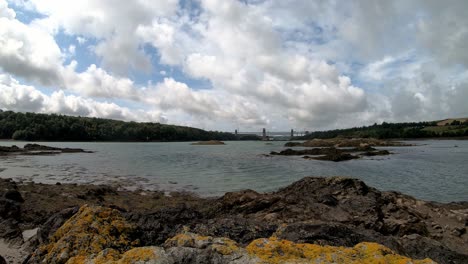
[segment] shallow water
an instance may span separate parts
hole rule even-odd
[[[428,140],[411,142],[420,145],[413,147],[385,147],[396,154],[388,156],[367,158],[336,163],[327,161],[305,160],[300,157],[277,156],[273,157],[265,157],[260,155],[283,149],[284,142],[272,142],[267,144],[260,141],[238,142],[228,142],[223,146],[193,146],[186,142],[174,143],[128,143],[56,142],[38,143],[51,146],[81,148],[96,152],[90,153],[64,154],[53,156],[16,156],[0,157],[0,177],[47,183],[97,183],[113,184],[128,188],[193,191],[203,196],[221,195],[226,192],[249,188],[258,191],[271,191],[287,185],[306,176],[347,176],[362,179],[369,185],[384,190],[396,190],[423,199],[443,202],[458,201],[468,201],[468,141],[444,140],[440,141]],[[26,142],[11,142],[0,142],[4,146],[15,144],[22,147]]]

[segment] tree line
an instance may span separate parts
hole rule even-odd
[[[147,122],[149,123],[128,122],[98,118],[78,117],[52,114],[20,113],[0,110],[0,139],[8,139],[34,141],[140,141],[190,141],[213,140],[236,140],[235,135],[231,133],[215,131],[207,131],[200,129],[189,127]]]
[[[296,139],[309,139],[318,138],[322,139],[340,137],[369,138],[389,139],[390,138],[414,138],[459,137],[464,137],[468,136],[468,121],[462,122],[455,120],[452,123],[447,125],[447,129],[438,130],[436,129],[426,129],[437,127],[437,121],[429,122],[417,122],[395,123],[388,123],[384,122],[380,124],[375,123],[374,125],[344,129],[338,129],[326,131],[319,131],[313,132]]]

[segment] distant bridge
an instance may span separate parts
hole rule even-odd
[[[251,132],[240,132],[237,130],[235,130],[235,135],[244,136],[252,135],[253,136],[259,136],[264,140],[289,140],[294,137],[302,136],[306,135],[310,132],[308,131],[296,131],[292,129],[288,132],[280,131],[269,131],[264,128],[263,131]]]

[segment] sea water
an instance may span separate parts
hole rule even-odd
[[[242,141],[226,142],[226,145],[204,146],[196,146],[186,142],[164,143],[106,143],[84,142],[36,142],[49,146],[79,148],[94,151],[94,153],[72,153],[42,156],[8,156],[0,157],[0,177],[18,180],[48,183],[79,183],[110,184],[129,189],[141,189],[194,192],[202,196],[218,196],[230,191],[245,189],[252,189],[259,192],[274,191],[306,176],[343,176],[361,179],[367,184],[382,190],[394,190],[422,199],[442,202],[461,201],[468,201],[468,141],[452,140],[425,140],[410,142],[418,145],[411,147],[384,147],[395,154],[386,156],[372,157],[341,162],[306,160],[299,156],[263,156],[273,151],[281,151],[285,142]],[[4,141],[0,145],[8,146],[15,144],[21,147],[28,142]]]

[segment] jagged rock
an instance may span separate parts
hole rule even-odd
[[[68,208],[61,211],[53,215],[38,229],[37,236],[38,240],[40,244],[47,243],[48,243],[48,238],[54,233],[70,218],[79,211],[79,207],[71,207],[73,208]]]
[[[217,237],[226,237],[234,240],[243,245],[245,245],[255,239],[270,236],[277,230],[278,226],[274,224],[270,224],[269,222],[252,219],[247,219],[237,216],[226,218],[217,218],[206,221],[201,221],[190,227],[192,231],[200,234]]]
[[[138,213],[129,212],[124,214],[127,220],[137,227],[135,231],[135,236],[140,240],[142,245],[160,245],[167,239],[173,236],[181,230],[182,226],[187,224],[193,221],[197,221],[202,218],[201,213],[191,208],[184,206],[180,206],[172,208],[163,208],[154,212]]]

